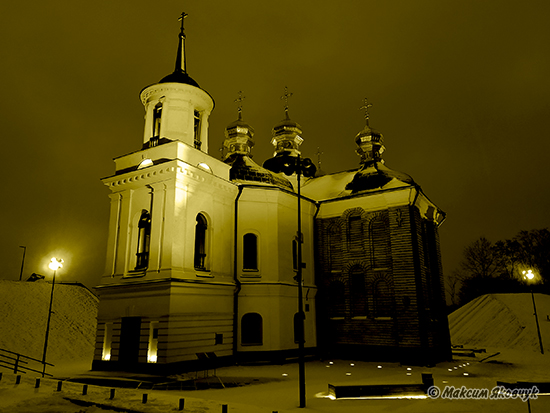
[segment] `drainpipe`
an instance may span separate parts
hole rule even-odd
[[[238,332],[238,297],[241,290],[241,284],[238,278],[238,209],[238,203],[241,195],[244,188],[243,186],[238,186],[238,193],[235,199],[234,208],[234,269],[233,267],[234,274],[234,278],[235,286],[233,302],[234,319],[233,320],[233,355],[236,359],[237,354]]]

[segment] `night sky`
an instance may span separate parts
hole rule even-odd
[[[99,180],[115,173],[112,158],[141,149],[144,121],[139,92],[174,70],[181,11],[190,14],[186,21],[188,73],[214,98],[216,106],[210,118],[210,155],[218,157],[226,126],[237,118],[236,99],[240,90],[244,93],[243,118],[256,129],[254,159],[260,164],[272,154],[271,128],[284,117],[282,95],[286,85],[293,94],[289,101],[290,116],[304,128],[302,154],[315,160],[320,147],[322,169],[329,173],[359,167],[354,137],[364,127],[363,98],[370,99],[370,125],[384,134],[386,166],[411,175],[429,198],[448,214],[440,230],[444,273],[455,270],[465,246],[482,235],[493,241],[512,237],[519,231],[550,226],[550,145],[548,137],[550,110],[550,4],[547,0],[522,2],[478,0],[338,1],[165,1],[125,0],[88,2],[48,0],[9,3],[1,8],[0,23],[2,97],[0,101],[2,136],[2,232],[0,248],[3,279],[19,280],[23,248],[27,247],[23,280],[34,272],[51,276],[47,264],[52,256],[64,258],[66,266],[58,272],[58,280],[82,282],[92,287],[104,272],[110,192]]]

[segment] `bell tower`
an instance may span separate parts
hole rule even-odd
[[[208,118],[214,107],[214,101],[208,93],[199,87],[198,83],[188,75],[186,67],[184,20],[187,14],[183,12],[180,18],[181,24],[175,68],[174,72],[161,79],[158,83],[148,86],[141,91],[140,98],[146,110],[143,140],[144,148],[156,146],[160,143],[171,141],[180,141],[203,152],[208,153]]]
[[[94,369],[141,369],[160,372],[189,363],[198,363],[197,354],[214,351],[218,357],[229,357],[232,353],[233,298],[234,282],[232,275],[233,210],[238,189],[229,179],[230,166],[208,154],[208,118],[214,106],[213,98],[189,76],[186,69],[184,19],[186,14],[182,13],[175,70],[158,82],[143,89],[139,96],[146,110],[142,148],[115,159],[115,174],[101,180],[110,189],[111,207],[105,272],[96,291],[100,297]]]

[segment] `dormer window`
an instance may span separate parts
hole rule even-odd
[[[200,112],[196,110],[194,112],[194,146],[195,148],[200,150],[202,145],[200,133],[201,125],[201,121]]]

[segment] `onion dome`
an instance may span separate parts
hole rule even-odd
[[[251,150],[254,145],[253,134],[254,136],[254,129],[242,119],[242,107],[240,104],[243,100],[242,92],[239,92],[239,97],[235,102],[239,103],[238,110],[238,119],[226,127],[225,132],[226,139],[223,144],[226,154],[223,159],[225,163],[231,165],[230,174],[230,180],[245,183],[250,183],[272,185],[291,190],[293,190],[292,184],[284,176],[280,176],[267,169],[260,166],[251,159]]]
[[[385,150],[383,135],[369,126],[369,119],[368,108],[372,106],[365,100],[365,106],[362,107],[367,110],[365,115],[366,123],[365,127],[356,136],[355,141],[358,146],[356,152],[361,158],[360,162],[362,166],[354,176],[352,181],[346,185],[346,190],[351,190],[353,194],[362,191],[368,190],[381,189],[395,179],[404,184],[414,184],[413,178],[404,173],[393,170],[385,166],[381,155]]]
[[[186,68],[185,43],[186,37],[184,31],[184,20],[187,14],[183,12],[180,18],[181,23],[181,27],[179,35],[179,41],[177,54],[175,68],[174,72],[162,78],[158,83],[181,83],[199,87],[198,83],[187,74]]]
[[[283,153],[283,152],[292,156],[296,156],[300,154],[299,148],[303,141],[301,136],[302,132],[301,126],[289,118],[288,107],[285,111],[286,118],[273,127],[272,132],[272,140],[271,142],[275,149],[274,156]]]
[[[367,124],[362,131],[359,132],[356,136],[355,141],[358,147],[355,152],[361,157],[361,164],[372,161],[378,161],[383,162],[381,156],[385,149],[383,135],[379,132],[373,129]]]
[[[272,128],[272,144],[275,148],[274,156],[284,153],[284,154],[292,156],[298,156],[300,153],[299,148],[303,141],[301,136],[302,132],[301,126],[297,123],[290,119],[288,111],[288,100],[292,95],[285,86],[285,94],[280,98],[286,101],[285,102],[284,111],[285,109],[285,118]]]
[[[226,127],[225,132],[226,139],[223,144],[226,153],[224,160],[235,154],[246,155],[250,155],[251,150],[255,143],[253,139],[254,129],[247,123],[242,120],[242,107],[238,106],[238,119]],[[244,99],[239,91],[239,97],[238,101],[240,102]]]
[[[276,174],[256,164],[249,156],[235,153],[224,159],[226,163],[231,165],[230,174],[230,180],[245,183],[253,183],[277,186],[288,190],[293,191],[293,187],[289,180],[282,175]]]

